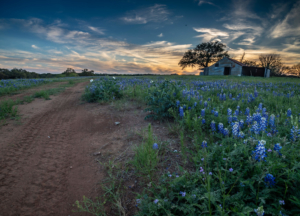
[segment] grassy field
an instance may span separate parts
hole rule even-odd
[[[125,181],[120,175],[133,174],[139,181],[141,190],[135,194],[135,215],[296,215],[300,214],[300,193],[297,189],[300,182],[300,147],[299,143],[300,137],[299,123],[300,107],[300,84],[299,79],[286,78],[276,78],[197,76],[152,76],[147,77],[107,77],[96,79],[87,86],[82,98],[89,102],[113,102],[117,107],[132,99],[148,106],[145,110],[148,114],[145,119],[163,122],[168,125],[170,133],[175,135],[175,139],[179,140],[178,149],[170,149],[167,143],[161,141],[154,136],[150,124],[144,135],[144,141],[134,149],[135,155],[124,162],[118,164],[111,161],[107,163],[109,183],[103,183],[105,194],[95,201],[85,198],[76,204],[79,211],[89,212],[95,215],[105,215],[105,209],[109,206],[116,209],[116,214],[124,215],[125,210],[120,203],[123,197],[128,195],[123,185]]]

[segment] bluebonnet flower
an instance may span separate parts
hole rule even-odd
[[[258,145],[256,146],[255,151],[252,152],[252,156],[253,156],[255,160],[259,161],[259,162],[263,160],[264,162],[265,160],[266,155],[267,157],[266,152],[266,150],[264,144],[264,142],[260,141],[258,141]]]
[[[136,203],[139,204],[141,203],[141,199],[136,199]]]
[[[205,141],[203,141],[201,145],[203,149],[204,148],[207,147],[207,142]]]
[[[207,101],[204,102],[204,107],[207,107],[208,103],[207,105]]]
[[[256,208],[258,209],[254,209],[254,211],[257,215],[258,216],[263,216],[264,214],[263,206],[260,207]]]
[[[290,117],[292,114],[291,108],[290,107],[287,111],[287,117]]]
[[[156,204],[160,201],[157,199],[155,199],[154,202]]]
[[[271,133],[267,133],[268,138],[269,137],[272,137],[272,134]]]
[[[233,168],[230,168],[229,171],[232,172],[233,172]]]
[[[209,175],[212,175],[212,172],[209,172]]]
[[[218,117],[218,111],[215,111],[214,114],[215,117]]]
[[[220,133],[223,133],[223,123],[219,123],[218,125],[218,129]]]
[[[228,160],[225,158],[223,158],[223,160]]]
[[[196,107],[197,106],[197,102],[194,102],[194,107]]]
[[[211,123],[211,128],[212,132],[216,131],[215,122],[213,120]]]
[[[229,107],[227,110],[227,115],[230,116],[232,115],[232,111]]]
[[[186,109],[186,105],[183,105],[183,109]]]
[[[236,109],[234,115],[237,116],[239,115],[239,111],[240,110]]]
[[[272,150],[270,149],[268,149],[268,152],[272,152]]]
[[[201,116],[204,117],[205,115],[205,109],[201,109]]]
[[[194,194],[191,196],[194,198],[196,198],[196,195]]]
[[[299,131],[297,126],[293,126],[292,130],[291,128],[291,134],[290,132],[291,138],[292,141],[296,141],[297,140]]]
[[[158,144],[156,143],[153,144],[153,149],[158,149]]]
[[[248,114],[246,121],[246,122],[249,126],[252,122],[252,117],[249,115]]]
[[[224,137],[225,136],[229,135],[229,130],[226,128],[224,128],[223,133]]]
[[[205,124],[206,121],[204,120],[206,119],[202,119],[202,124]]]
[[[261,113],[253,113],[253,120],[258,122],[259,124],[261,120]]]
[[[257,122],[255,121],[252,126],[251,128],[251,132],[252,130],[255,134],[259,134],[259,126]]]
[[[271,127],[275,127],[275,116],[276,115],[272,114],[269,119],[269,124]]]
[[[176,106],[177,108],[180,104],[180,101],[178,99],[176,102]]]
[[[184,115],[183,107],[180,107],[179,110],[179,115],[182,119]]]
[[[275,144],[274,149],[279,155],[283,155],[280,153],[280,151],[282,148],[282,147],[278,142],[277,144]]]
[[[238,122],[235,122],[232,128],[232,132],[233,136],[237,137],[239,132],[239,126]]]
[[[241,132],[243,131],[239,132],[238,137],[240,138],[244,138],[244,136],[245,136],[243,132]]]
[[[262,117],[261,120],[260,125],[260,129],[263,133],[266,129],[267,123],[266,118]]]
[[[271,187],[275,186],[275,182],[276,184],[275,180],[275,176],[274,178],[272,174],[267,174],[265,178],[264,177],[265,184],[267,187]]]
[[[232,98],[232,94],[230,92],[229,96],[230,100]]]
[[[245,113],[245,115],[248,115],[246,116],[250,115],[250,109],[251,108],[247,107]]]
[[[243,120],[240,120],[239,125],[240,128],[243,128],[244,122]]]
[[[170,175],[169,173],[168,177],[172,177],[171,173]]]
[[[188,110],[192,109],[190,108],[192,107],[188,107]]]
[[[285,205],[285,201],[283,200],[279,200],[279,204],[281,205]]]
[[[224,102],[226,99],[226,95],[227,94],[223,93],[223,98]]]
[[[242,187],[246,186],[241,182],[240,185]]]
[[[262,110],[262,105],[263,107],[262,103],[259,103],[258,109],[261,110]]]
[[[234,115],[232,119],[232,121],[236,122],[237,120],[238,122],[238,119],[236,115]]]

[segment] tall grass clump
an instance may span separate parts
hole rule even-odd
[[[154,172],[156,167],[158,163],[158,155],[159,147],[157,143],[156,144],[153,135],[151,124],[149,124],[148,127],[148,132],[146,140],[140,145],[136,146],[134,150],[135,151],[135,155],[132,161],[132,163],[136,170],[140,173],[144,175],[148,175],[151,177],[153,172]]]
[[[14,107],[16,104],[17,103],[12,100],[5,100],[0,102],[0,120],[1,120],[11,117],[16,117],[17,115],[18,110],[17,107]]]

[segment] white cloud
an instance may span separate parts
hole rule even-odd
[[[299,24],[300,16],[300,12],[299,14],[300,8],[300,1],[296,2],[291,10],[286,16],[284,20],[278,23],[274,26],[272,31],[271,33],[271,37],[276,38],[290,36],[300,36],[300,22]]]
[[[204,33],[195,37],[202,37],[204,42],[206,42],[211,41],[211,40],[219,37],[224,38],[228,38],[229,36],[229,34],[227,32],[212,28],[192,28],[197,32]]]
[[[40,48],[35,45],[30,46],[35,49],[39,49]]]
[[[103,29],[100,29],[96,27],[90,26],[88,28],[95,32],[100,33],[98,34],[104,35],[105,34]]]
[[[200,0],[199,0],[198,5],[201,6],[203,4],[207,4],[215,6],[219,7],[218,6],[210,1]]]
[[[132,11],[127,14],[127,16],[120,18],[125,22],[131,24],[145,24],[149,22],[160,22],[167,21],[169,18],[169,14],[170,14],[166,8],[166,5],[156,4],[154,6],[143,9],[137,10]]]
[[[157,36],[159,37],[163,37],[163,33],[161,33]]]

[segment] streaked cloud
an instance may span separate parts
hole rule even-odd
[[[296,2],[298,3],[295,3],[290,11],[281,22],[277,23],[274,27],[271,33],[271,37],[276,38],[290,36],[300,36],[300,21],[299,23],[300,17],[300,12],[299,14],[300,8],[300,1]]]
[[[31,47],[35,49],[39,49],[40,48],[35,45],[31,45]]]
[[[157,36],[159,37],[163,37],[163,33],[161,33]]]
[[[194,37],[201,37],[203,38],[203,42],[207,42],[217,38],[228,38],[229,36],[229,34],[227,32],[212,28],[193,28],[196,32],[203,33],[203,34]]]
[[[142,9],[136,10],[131,11],[127,13],[128,14],[120,19],[123,21],[129,24],[145,24],[150,22],[154,22],[158,23],[166,21],[169,19],[170,12],[167,10],[166,5],[159,4],[155,4],[154,6]]]
[[[105,34],[103,29],[97,28],[98,27],[88,26],[89,29],[102,35],[104,35]]]

